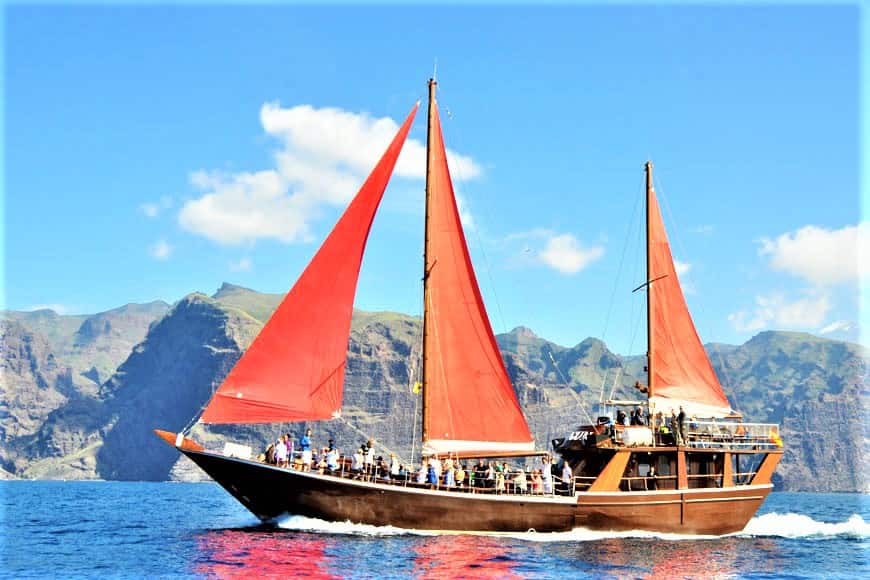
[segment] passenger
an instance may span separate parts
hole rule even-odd
[[[364,451],[364,469],[366,476],[371,477],[373,473],[374,469],[374,439],[369,439],[363,447]]]
[[[677,416],[677,425],[679,432],[679,438],[681,441],[680,445],[684,445],[688,443],[687,431],[686,414],[681,405],[679,408],[679,413]]]
[[[362,476],[364,467],[364,448],[360,447],[354,454],[352,458],[351,467],[351,472],[355,479],[358,479]]]
[[[338,471],[339,468],[338,463],[339,457],[339,453],[337,449],[333,445],[327,450],[326,457],[327,468],[332,472]]]
[[[505,473],[498,467],[495,473],[495,489],[497,494],[505,493]]]
[[[542,481],[542,492],[549,495],[553,493],[553,477],[551,461],[548,455],[542,458],[542,465],[540,470]]]
[[[486,484],[486,479],[487,467],[485,462],[482,458],[478,459],[478,463],[474,469],[474,483],[475,487],[483,488]]]
[[[539,495],[543,493],[543,479],[540,471],[537,468],[532,471],[531,482],[531,490],[532,494]]]
[[[681,437],[678,420],[674,410],[672,408],[669,425],[670,430],[673,435],[674,439],[674,443],[679,446],[683,445]]]
[[[462,488],[464,485],[466,477],[466,472],[462,464],[458,462],[455,471],[455,478],[457,487]]]
[[[328,448],[322,448],[321,452],[319,456],[319,460],[317,463],[317,469],[319,474],[324,474],[328,468],[328,463],[327,458]]]
[[[433,467],[435,471],[436,480],[440,481],[443,474],[443,468],[442,463],[440,459],[436,454],[430,458],[430,463]]]
[[[275,443],[273,442],[268,445],[265,451],[264,456],[264,461],[269,464],[276,464],[275,457]]]
[[[428,470],[427,463],[424,461],[421,466],[418,472],[417,471],[416,483],[421,484],[425,484],[427,481]]]
[[[302,471],[310,471],[313,460],[312,451],[312,443],[311,438],[312,430],[308,428],[300,441]]]
[[[616,423],[619,425],[624,426],[628,424],[627,418],[626,415],[624,411],[620,409],[617,413],[616,419]]]
[[[389,472],[392,479],[398,479],[400,475],[401,468],[400,463],[398,459],[394,453],[390,453],[390,461]]]
[[[563,459],[562,478],[563,494],[569,496],[573,494],[573,471],[568,461]]]
[[[428,462],[427,477],[427,481],[433,489],[437,487],[439,480],[438,475],[435,468],[434,457]]]
[[[513,478],[515,488],[515,492],[521,494],[526,494],[528,491],[528,481],[525,472],[520,468],[517,473]]]
[[[650,483],[650,490],[658,490],[658,477],[654,466],[651,466],[648,475],[648,480]]]
[[[451,489],[456,485],[455,476],[455,470],[451,464],[450,467],[444,471],[444,484],[446,488]]]
[[[278,467],[287,467],[288,463],[288,455],[287,448],[283,435],[275,442],[275,455],[276,463]]]
[[[495,487],[496,477],[496,470],[493,462],[489,462],[485,474],[485,487],[491,489]]]

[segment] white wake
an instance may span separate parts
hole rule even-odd
[[[771,537],[820,539],[831,538],[851,538],[865,540],[870,538],[870,524],[858,514],[854,514],[846,522],[832,523],[817,521],[806,515],[793,513],[769,513],[753,518],[742,531],[732,534],[727,537]],[[443,532],[411,530],[389,526],[377,526],[344,522],[332,522],[300,516],[286,515],[275,520],[275,524],[282,529],[319,533],[346,535],[383,536],[416,535],[427,536],[443,534],[463,534],[468,532]],[[605,532],[578,528],[568,532],[538,533],[532,530],[522,533],[480,533],[476,534],[511,538],[535,542],[586,542],[616,538],[657,539],[672,541],[687,541],[709,539],[717,537],[653,532],[639,530],[616,532]]]

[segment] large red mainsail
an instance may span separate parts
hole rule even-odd
[[[202,416],[204,423],[250,423],[283,422],[325,419],[334,416],[341,408],[346,358],[353,308],[353,301],[364,249],[372,222],[419,105],[412,110],[382,157],[317,253],[251,345],[228,375],[207,406]]]
[[[534,449],[534,442],[508,376],[487,316],[471,263],[449,173],[437,105],[433,100],[430,110],[427,259],[428,288],[424,366],[424,395],[427,399],[424,429],[426,451],[437,453],[472,451],[484,453],[529,451]]]
[[[733,413],[701,342],[692,320],[678,279],[662,217],[654,190],[650,186],[647,196],[649,216],[648,230],[649,274],[649,300],[651,335],[650,346],[651,378],[651,402],[660,411],[667,413],[683,404],[687,413],[703,416],[721,416]]]

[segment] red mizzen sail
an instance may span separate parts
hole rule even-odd
[[[202,421],[206,423],[257,423],[302,421],[332,418],[341,408],[346,358],[353,308],[353,301],[364,249],[372,222],[419,105],[412,110],[382,157],[319,250],[252,344],[233,368],[204,411]]]
[[[534,450],[533,440],[508,376],[485,310],[469,256],[448,168],[437,105],[433,102],[430,119],[427,253],[428,295],[424,360],[424,395],[427,399],[424,430],[426,451],[438,453],[469,451],[486,452]]]
[[[733,412],[717,378],[695,328],[684,297],[675,268],[667,236],[654,190],[650,187],[648,191],[649,217],[648,229],[649,273],[649,300],[651,333],[650,352],[652,374],[650,378],[651,390],[656,407],[666,413],[684,404],[687,413],[708,416],[728,415]]]

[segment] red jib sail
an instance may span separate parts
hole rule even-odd
[[[733,413],[695,328],[679,282],[655,192],[651,188],[648,193],[649,215],[649,241],[650,271],[649,302],[652,337],[650,345],[652,400],[657,410],[667,413],[672,409],[678,412],[680,405],[684,406],[686,413],[702,416],[721,416]]]
[[[353,309],[353,301],[364,249],[372,222],[419,105],[412,110],[381,159],[305,270],[251,345],[233,368],[204,411],[202,421],[206,423],[254,423],[299,421],[325,419],[334,416],[341,408],[347,349]]]
[[[509,379],[487,316],[472,267],[449,173],[437,105],[433,105],[429,159],[429,199],[427,256],[428,296],[424,360],[425,370],[424,395],[427,399],[424,431],[426,452],[437,453],[472,451],[483,452],[510,452],[534,450],[533,440]]]

